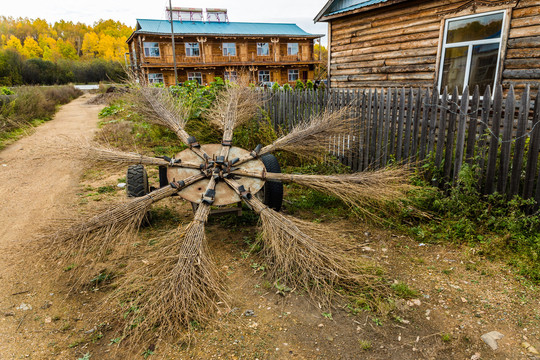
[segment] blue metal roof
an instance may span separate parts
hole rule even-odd
[[[267,23],[223,22],[180,21],[176,20],[173,22],[174,34],[181,34],[206,35],[252,35],[275,36],[296,36],[319,37],[324,35],[307,33],[295,24],[279,23]],[[171,29],[170,22],[167,20],[137,19],[137,24],[136,33],[171,34]]]
[[[323,15],[329,16],[349,11],[372,5],[389,1],[390,0],[368,0],[363,2],[346,7],[340,9],[336,9],[336,10],[329,13]]]

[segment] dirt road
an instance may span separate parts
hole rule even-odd
[[[54,350],[55,342],[46,326],[50,319],[39,313],[53,306],[68,306],[59,297],[49,292],[48,279],[44,279],[42,273],[38,267],[31,263],[21,250],[21,246],[30,241],[43,224],[60,214],[61,210],[73,202],[82,168],[76,161],[52,156],[54,151],[48,144],[61,142],[63,137],[91,137],[98,123],[97,115],[102,106],[85,104],[93,95],[87,94],[60,108],[54,119],[37,128],[33,134],[22,139],[0,152],[0,340],[0,359],[45,358]],[[42,326],[36,326],[36,317]],[[27,327],[28,322],[33,322],[32,326]]]

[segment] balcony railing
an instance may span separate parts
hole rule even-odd
[[[313,57],[303,60],[300,54],[294,55],[282,55],[275,58],[274,55],[262,56],[258,56],[253,53],[248,56],[222,56],[218,55],[208,56],[193,56],[177,55],[176,58],[177,65],[194,65],[198,64],[205,65],[217,65],[229,63],[239,65],[248,65],[253,63],[288,62],[314,61]],[[173,55],[163,55],[159,57],[143,57],[143,63],[149,65],[173,65]]]

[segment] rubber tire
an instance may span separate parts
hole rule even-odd
[[[126,190],[128,197],[141,197],[149,193],[149,189],[148,178],[147,173],[143,165],[133,165],[128,167],[126,178]]]
[[[276,211],[280,211],[282,205],[283,199],[283,183],[275,181],[267,181],[261,190],[261,199],[264,204]],[[267,172],[276,173],[281,173],[280,167],[276,157],[271,154],[266,154],[260,157],[265,167]]]

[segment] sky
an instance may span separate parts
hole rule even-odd
[[[63,19],[63,20],[91,24],[100,19],[113,19],[134,27],[137,18],[156,19],[165,19],[165,6],[168,6],[169,0],[81,0],[33,0],[19,1],[3,0],[0,9],[0,15],[15,17],[41,18],[50,23]],[[328,0],[195,0],[172,0],[172,7],[224,8],[228,9],[229,21],[248,22],[270,22],[295,23],[310,34],[327,34],[327,23],[313,23],[313,19]],[[326,45],[326,35],[321,42]]]

